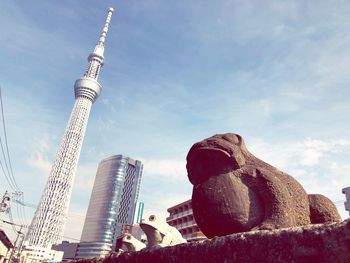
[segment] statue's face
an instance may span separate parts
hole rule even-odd
[[[158,221],[160,220],[157,220],[156,216],[152,215],[147,219],[142,219],[142,221],[140,225],[141,228],[146,235],[147,236],[148,244],[158,244],[162,242],[163,236],[160,231],[161,227],[161,222]]]
[[[122,240],[123,244],[123,246],[124,244],[129,252],[130,250],[130,252],[139,250],[145,247],[145,244],[144,244],[140,241],[134,237],[130,234],[129,233],[125,233]]]
[[[193,145],[187,156],[187,164],[186,166],[190,182],[195,185],[200,183],[212,176],[218,176],[242,167],[245,163],[245,159],[242,153],[241,148],[243,142],[240,136],[235,134],[225,134],[221,135],[216,135]]]
[[[133,244],[135,241],[131,234],[126,233],[125,235],[124,233],[123,241],[124,243]]]

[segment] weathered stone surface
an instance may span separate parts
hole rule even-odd
[[[235,233],[260,229],[273,229],[306,225],[311,223],[340,222],[340,217],[334,205],[329,199],[320,195],[314,195],[309,197],[303,188],[294,178],[257,158],[248,151],[241,136],[229,133],[216,135],[195,144],[191,148],[187,156],[187,164],[188,178],[193,185],[192,206],[195,219],[202,232],[209,238]],[[313,206],[310,213],[310,204]]]
[[[316,194],[309,194],[308,197],[310,205],[310,212],[312,223],[317,224],[327,222],[335,222],[339,221],[339,218],[337,209],[335,205],[326,197],[322,195]]]
[[[218,237],[208,241],[183,244],[171,247],[160,248],[147,250],[147,249],[132,253],[123,253],[118,258],[116,254],[104,259],[90,261],[82,259],[79,263],[144,263],[150,262],[175,263],[184,262],[188,263],[195,262],[224,263],[239,262],[311,262],[326,263],[350,262],[350,221],[345,221],[341,223],[337,223],[318,225],[314,225],[274,230],[266,230],[256,231],[234,234],[222,237]]]

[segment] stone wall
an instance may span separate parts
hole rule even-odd
[[[303,227],[297,227],[268,231],[268,230],[234,234],[226,236],[214,238],[206,241],[183,244],[171,247],[159,248],[148,250],[143,250],[132,253],[124,253],[118,257],[114,254],[104,259],[80,260],[79,263],[91,263],[95,262],[106,263],[135,263],[160,262],[164,263],[197,262],[211,262],[216,263],[223,262],[227,263],[232,262],[323,262],[350,262],[350,220],[341,223],[337,223],[321,225],[311,225]]]

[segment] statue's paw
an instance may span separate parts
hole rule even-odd
[[[158,244],[154,244],[156,245],[149,246],[143,249],[145,249],[151,251],[156,250],[162,247],[162,246]]]

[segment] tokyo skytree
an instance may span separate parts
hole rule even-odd
[[[107,18],[98,42],[93,51],[88,57],[88,67],[83,77],[77,80],[74,85],[75,103],[65,130],[64,135],[42,196],[33,218],[27,234],[26,241],[32,246],[47,247],[52,244],[56,244],[62,241],[75,175],[86,128],[92,104],[95,102],[101,91],[101,85],[97,82],[100,70],[104,62],[104,49],[105,41],[108,29],[114,9],[109,7]]]

